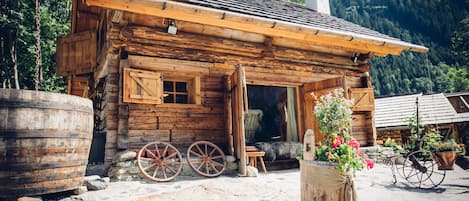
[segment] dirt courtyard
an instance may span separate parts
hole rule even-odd
[[[223,176],[216,178],[209,179],[201,178],[179,177],[174,181],[165,183],[119,182],[111,183],[109,187],[105,190],[88,192],[76,197],[89,201],[107,200],[118,201],[127,201],[131,200],[140,201],[166,201],[181,200],[232,201],[295,201],[300,200],[300,180],[298,168],[293,170],[273,171],[266,175],[261,172],[258,178],[249,177]],[[390,168],[381,164],[377,164],[373,170],[365,170],[357,173],[355,181],[359,201],[385,201],[389,200],[408,201],[435,201],[439,200],[452,201],[467,201],[469,196],[469,172],[456,167],[454,171],[448,171],[444,182],[436,189],[425,190],[414,188],[403,179],[398,177],[398,182],[392,185],[392,174]]]

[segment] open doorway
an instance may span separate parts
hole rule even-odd
[[[247,85],[247,96],[249,109],[244,121],[245,131],[245,141],[247,146],[255,146],[266,154],[264,158],[268,161],[294,159],[300,150],[302,145],[297,142],[299,141],[297,121],[297,105],[296,88],[292,87],[266,86],[256,85]]]

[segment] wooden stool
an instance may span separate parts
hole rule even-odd
[[[267,172],[263,159],[264,154],[265,156],[265,152],[261,151],[256,151],[258,152],[246,152],[247,158],[248,156],[249,164],[250,166],[257,167],[257,158],[261,159],[260,160],[263,171],[267,174]]]

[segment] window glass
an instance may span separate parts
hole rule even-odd
[[[169,80],[164,80],[164,95],[165,95],[164,99],[164,103],[189,104],[188,82],[175,81]]]
[[[176,103],[178,103],[187,104],[188,102],[188,95],[176,94]]]
[[[174,88],[173,86],[173,82],[171,81],[164,81],[164,92],[170,92],[174,91],[173,88]]]
[[[176,82],[176,92],[187,92],[187,83],[185,82]]]

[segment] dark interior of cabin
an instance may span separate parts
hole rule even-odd
[[[263,86],[255,85],[247,85],[249,111],[245,121],[246,135],[246,144],[251,145],[257,142],[265,142],[285,140],[286,129],[285,114],[284,108],[286,105],[287,91],[286,87]]]

